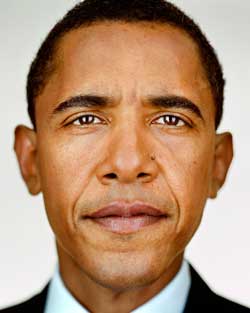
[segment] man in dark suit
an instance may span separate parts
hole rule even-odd
[[[206,285],[195,271],[183,258],[185,248],[199,226],[207,198],[215,198],[223,184],[233,156],[232,137],[230,133],[217,134],[217,130],[222,116],[224,84],[222,69],[214,50],[195,22],[170,3],[162,0],[86,0],[75,7],[54,27],[42,45],[30,69],[27,87],[28,109],[33,127],[17,126],[15,134],[15,149],[23,177],[31,194],[43,193],[47,215],[56,238],[59,265],[53,279],[40,294],[22,304],[1,312],[13,312],[78,313],[87,312],[136,312],[176,313],[187,312],[249,312],[249,310],[215,295]]]

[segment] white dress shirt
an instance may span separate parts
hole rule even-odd
[[[191,284],[191,277],[188,263],[184,260],[179,271],[169,284],[159,292],[159,293],[144,304],[130,313],[182,313],[184,310]],[[49,287],[44,313],[89,313],[71,294],[65,286],[60,275],[58,265],[57,267]]]

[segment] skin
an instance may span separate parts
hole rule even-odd
[[[223,184],[232,159],[232,138],[229,133],[217,134],[215,130],[215,107],[210,86],[203,69],[196,44],[185,32],[171,26],[145,23],[135,24],[105,22],[70,32],[61,41],[57,51],[56,69],[41,94],[36,100],[37,132],[24,126],[17,126],[15,134],[15,149],[23,177],[31,194],[42,192],[49,221],[56,238],[60,269],[64,283],[79,302],[92,312],[129,312],[147,301],[168,284],[180,268],[185,248],[200,224],[206,200],[215,197]],[[114,200],[124,200],[130,202],[141,200],[161,209],[168,214],[169,218],[160,223],[146,227],[129,235],[110,232],[88,220],[83,220],[82,216],[92,213]],[[108,105],[91,108],[74,107],[55,113],[57,106],[72,97],[86,94],[109,97]],[[155,106],[150,98],[163,97],[184,97],[197,106],[202,117],[189,109],[176,106],[170,108]],[[91,124],[81,125],[78,118],[84,114],[96,115]],[[174,116],[170,123],[162,118],[166,115]]]

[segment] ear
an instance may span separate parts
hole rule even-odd
[[[214,159],[212,171],[212,175],[209,188],[209,194],[208,196],[212,199],[217,197],[218,192],[225,182],[228,171],[233,158],[233,141],[232,136],[231,134],[227,132],[228,133],[216,134],[215,150],[214,155]]]
[[[28,188],[29,192],[33,195],[37,195],[41,191],[40,180],[37,158],[37,136],[35,131],[25,126],[20,125],[15,130],[15,139],[14,148],[18,161],[20,170],[23,178]]]

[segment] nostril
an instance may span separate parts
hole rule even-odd
[[[114,173],[108,173],[110,174],[106,174],[104,177],[109,179],[113,179],[117,178],[117,175]]]
[[[147,177],[149,175],[147,173],[143,173],[143,172],[137,175],[139,176],[136,177],[140,178],[143,177]]]

